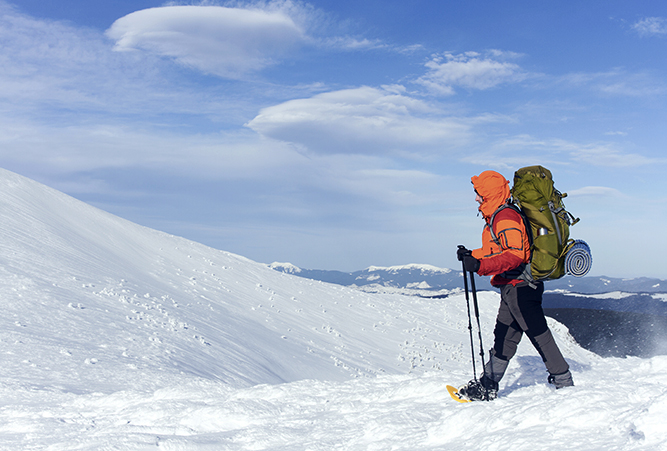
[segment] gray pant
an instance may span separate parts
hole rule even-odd
[[[547,324],[542,307],[542,296],[544,289],[543,283],[538,283],[536,289],[524,282],[516,286],[508,285],[500,287],[501,301],[494,332],[494,345],[491,351],[491,357],[485,366],[485,374],[498,383],[503,376],[510,359],[514,356],[524,331],[540,355],[549,373],[553,375],[563,374],[569,371],[569,366],[562,355]]]

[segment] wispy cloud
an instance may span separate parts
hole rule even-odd
[[[569,197],[602,197],[623,198],[627,197],[618,190],[613,188],[601,186],[587,186],[575,190],[571,190],[567,193]]]
[[[0,2],[0,114],[5,113],[11,119],[28,114],[33,121],[41,119],[61,124],[73,120],[94,121],[94,115],[102,114],[123,115],[141,114],[144,120],[168,111],[171,115],[216,110],[210,106],[216,100],[184,83],[174,83],[167,66],[172,64],[155,57],[125,52],[112,52],[110,42],[101,34],[92,29],[78,28],[63,22],[39,20],[22,14]]]
[[[21,110],[37,102],[43,103],[68,101],[71,105],[91,105],[95,103],[95,94],[91,91],[86,92],[80,88],[79,82],[95,73],[96,69],[105,65],[111,70],[105,57],[104,43],[94,33],[76,29],[61,23],[37,20],[22,14],[5,4],[0,3],[0,46],[3,50],[0,54],[0,94],[4,101]]]
[[[667,91],[667,86],[664,81],[647,73],[632,73],[622,68],[616,68],[608,71],[593,73],[572,73],[561,77],[561,81],[569,85],[579,87],[584,87],[600,94],[616,96],[635,97],[653,97],[657,95],[664,95]]]
[[[320,172],[320,183],[325,180],[332,192],[337,191],[346,197],[358,197],[366,199],[376,205],[390,205],[413,206],[432,203],[443,194],[434,190],[441,182],[441,177],[431,172],[420,170],[390,168],[383,165],[386,161],[369,159],[362,156],[356,156],[343,158],[335,155],[321,157],[317,160],[322,169],[326,167],[331,168],[332,172]]]
[[[478,152],[472,152],[464,157],[465,161],[477,164],[485,164],[504,169],[524,166],[526,161],[533,161],[537,158],[544,165],[549,166],[586,165],[590,167],[626,168],[656,165],[662,165],[667,163],[667,158],[657,158],[627,151],[618,143],[606,142],[580,143],[562,139],[541,139],[524,134],[504,138],[489,142],[485,150]]]
[[[14,167],[25,167],[40,168],[52,174],[63,174],[129,168],[141,168],[168,173],[175,172],[201,178],[215,178],[234,179],[264,176],[273,168],[291,164],[302,158],[285,144],[274,143],[269,147],[250,131],[207,134],[184,134],[177,130],[148,130],[128,124],[120,125],[88,124],[61,126],[50,126],[17,120],[12,122],[1,117],[4,131],[0,135],[0,160]]]
[[[328,47],[333,49],[348,50],[367,50],[388,48],[388,46],[380,40],[363,38],[348,36],[336,36],[332,37],[329,37],[318,40],[323,47]]]
[[[626,152],[622,149],[618,149],[615,144],[607,143],[578,144],[560,140],[556,140],[554,145],[568,151],[572,160],[576,162],[584,163],[599,167],[606,167],[625,168],[654,165],[662,165],[667,163],[667,158],[655,158],[635,153]]]
[[[662,17],[649,17],[642,19],[632,25],[632,29],[637,32],[641,36],[662,36],[667,35],[667,19]]]
[[[461,54],[446,53],[435,56],[425,64],[429,72],[415,81],[440,95],[452,95],[455,91],[455,87],[460,87],[468,89],[485,90],[506,83],[513,83],[521,81],[527,78],[528,74],[519,66],[507,59],[514,59],[520,55],[514,53],[492,50],[482,54],[475,52],[468,52]]]

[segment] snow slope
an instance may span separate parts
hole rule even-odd
[[[263,264],[127,222],[13,173],[0,170],[0,356],[0,449],[91,450],[408,450],[661,449],[667,437],[662,421],[667,413],[667,357],[603,359],[578,347],[561,324],[551,322],[556,338],[572,367],[577,387],[556,391],[545,384],[546,374],[539,358],[525,339],[501,384],[500,398],[492,403],[457,404],[450,399],[444,387],[446,383],[461,384],[471,377],[471,358],[465,300],[461,294],[444,299],[427,299],[390,294],[375,294],[280,273]],[[498,297],[494,292],[479,295],[485,346],[489,346]]]

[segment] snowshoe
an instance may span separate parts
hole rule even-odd
[[[475,380],[472,380],[467,384],[459,388],[458,392],[461,397],[470,401],[493,400],[497,398],[498,388],[498,383],[484,376],[479,381]]]

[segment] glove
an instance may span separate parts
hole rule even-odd
[[[471,255],[471,251],[466,248],[462,245],[459,245],[457,251],[457,257],[458,261],[463,261],[464,256],[469,255]]]
[[[481,264],[480,260],[476,259],[472,255],[468,254],[463,256],[463,266],[465,270],[465,271],[472,272],[476,273],[480,268]]]

